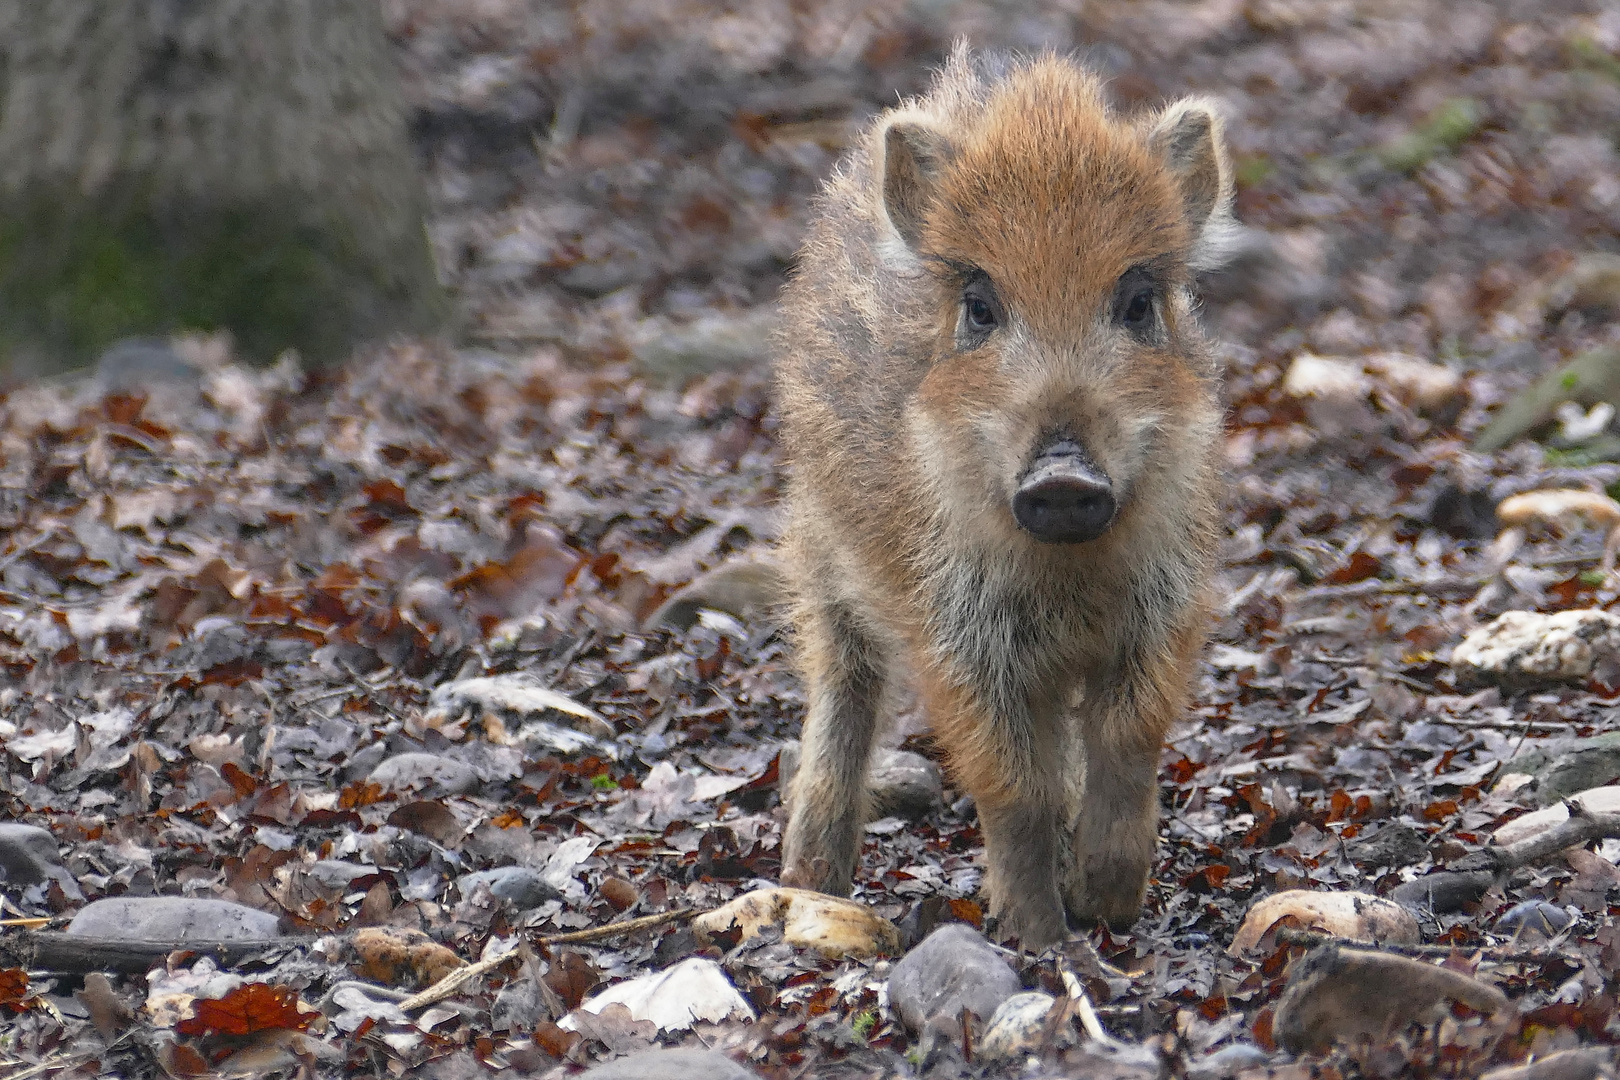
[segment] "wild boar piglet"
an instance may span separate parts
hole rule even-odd
[[[1192,274],[1216,264],[1230,231],[1231,171],[1216,107],[1190,98],[1140,116],[1115,115],[1095,74],[1062,57],[978,59],[959,47],[925,95],[879,116],[826,185],[789,286],[777,346],[783,427],[790,467],[784,558],[793,587],[797,649],[808,698],[801,767],[789,793],[783,881],[846,894],[858,861],[869,757],[882,726],[891,678],[908,671],[955,782],[974,797],[986,848],[985,893],[1001,934],[1038,949],[1063,937],[1068,923],[1130,924],[1138,917],[1156,846],[1158,753],[1166,731],[1182,710],[1207,621],[1207,586],[1217,534],[1217,369],[1193,312]]]

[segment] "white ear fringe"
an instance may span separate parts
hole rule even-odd
[[[1206,272],[1216,270],[1225,265],[1236,253],[1241,244],[1243,226],[1232,216],[1229,198],[1216,206],[1205,222],[1190,251],[1188,265],[1194,272]]]

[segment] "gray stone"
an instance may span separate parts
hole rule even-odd
[[[881,748],[874,752],[868,775],[868,784],[871,795],[869,822],[889,817],[921,818],[943,806],[943,782],[939,768],[930,760],[913,752],[896,749]],[[782,746],[778,765],[780,790],[786,795],[799,768],[801,753],[801,743],[789,742]]]
[[[1047,1019],[1057,999],[1046,993],[1033,991],[1015,994],[1003,1001],[991,1017],[978,1046],[979,1055],[988,1060],[1010,1060],[1040,1052],[1045,1043]]]
[[[480,884],[485,885],[493,897],[520,911],[526,911],[553,899],[560,899],[563,895],[556,887],[544,880],[540,871],[523,866],[507,866],[465,874],[458,879],[458,886],[463,897],[470,897]]]
[[[73,901],[83,900],[83,894],[74,876],[61,862],[56,842],[46,829],[21,823],[2,823],[0,827],[0,881],[25,888],[48,886],[54,882],[66,898]]]
[[[547,1018],[546,1008],[539,990],[532,978],[524,977],[509,982],[500,990],[491,1006],[491,1027],[498,1031],[532,1031],[539,1021]]]
[[[0,869],[7,884],[26,886],[38,884],[51,879],[53,869],[61,869],[60,857],[55,840],[46,829],[21,823],[9,822],[0,824]]]
[[[271,940],[279,936],[278,916],[236,903],[214,899],[159,896],[155,897],[119,897],[94,901],[79,911],[67,927],[68,934],[90,937],[177,941]]]
[[[1502,774],[1527,774],[1533,777],[1536,801],[1543,806],[1551,805],[1585,790],[1609,784],[1620,778],[1620,731],[1590,737],[1563,741],[1515,757],[1504,765]]]
[[[326,859],[318,861],[311,865],[307,873],[317,881],[330,888],[343,888],[360,878],[381,873],[377,867],[337,860]]]
[[[934,762],[916,753],[897,749],[879,751],[875,755],[868,779],[872,794],[873,818],[894,816],[918,819],[943,806],[943,782],[939,768]]]
[[[1187,1071],[1188,1080],[1228,1080],[1247,1070],[1266,1066],[1270,1061],[1271,1056],[1259,1047],[1247,1042],[1234,1042],[1208,1055],[1189,1065]]]
[[[1511,907],[1497,918],[1494,929],[1498,934],[1551,937],[1568,928],[1578,918],[1578,911],[1573,908],[1562,908],[1542,900],[1527,900]]]
[[[934,931],[895,965],[888,980],[888,999],[907,1027],[918,1033],[935,1017],[947,1023],[956,1022],[964,1006],[983,1020],[992,1017],[1000,1004],[1021,990],[1020,982],[1000,952],[971,927],[962,923],[948,923]]]
[[[768,612],[787,601],[787,583],[782,570],[774,558],[749,554],[729,560],[704,573],[672,594],[646,621],[647,627],[668,626],[683,633],[698,621],[699,612],[705,609],[720,611],[745,621]]]
[[[673,1048],[646,1051],[629,1055],[595,1067],[582,1074],[580,1080],[692,1080],[759,1080],[757,1074],[720,1053],[696,1048]]]
[[[371,771],[370,780],[388,790],[414,790],[430,796],[442,796],[468,793],[476,789],[479,781],[474,769],[462,761],[425,752],[409,752],[395,755],[382,761]]]
[[[1568,1049],[1538,1056],[1529,1064],[1501,1067],[1482,1074],[1479,1080],[1606,1080],[1614,1076],[1615,1052],[1614,1047],[1591,1046]]]
[[[1427,852],[1428,835],[1399,822],[1382,825],[1375,833],[1348,844],[1349,855],[1357,863],[1372,867],[1405,867],[1417,861]]]

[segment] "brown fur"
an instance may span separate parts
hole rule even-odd
[[[784,303],[779,383],[791,472],[786,560],[794,586],[799,650],[809,698],[803,764],[790,797],[783,881],[847,893],[858,858],[867,762],[883,720],[885,689],[897,662],[910,670],[956,781],[976,799],[987,850],[986,890],[1002,931],[1035,948],[1060,938],[1070,917],[1134,922],[1153,861],[1157,822],[1156,767],[1162,736],[1181,711],[1206,622],[1205,591],[1216,532],[1218,410],[1213,365],[1191,310],[1190,269],[1211,264],[1229,219],[1230,175],[1214,112],[1196,100],[1132,122],[1109,114],[1094,76],[1055,56],[1009,64],[993,74],[958,50],[927,96],[883,115],[827,186]],[[1077,438],[1113,481],[1119,507],[1110,529],[1087,543],[1040,543],[1018,526],[1009,507],[1022,472],[1054,432]],[[1115,315],[1122,274],[1146,265],[1159,283],[1153,326],[1134,334]],[[964,283],[976,269],[992,282],[1006,316],[986,340],[965,338]]]

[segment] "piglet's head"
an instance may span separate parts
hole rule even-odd
[[[951,512],[998,521],[1030,542],[1079,545],[1102,537],[1130,512],[1132,493],[1146,482],[1182,482],[1175,459],[1178,440],[1208,435],[1210,363],[1192,312],[1191,275],[1219,264],[1230,233],[1231,171],[1216,107],[1202,99],[1185,99],[1139,119],[1118,119],[1108,111],[1096,80],[1066,64],[1035,59],[998,84],[964,124],[950,125],[921,109],[899,110],[873,134],[885,262],[921,281],[919,311],[908,312],[924,342],[929,364],[906,407],[907,423]]]

